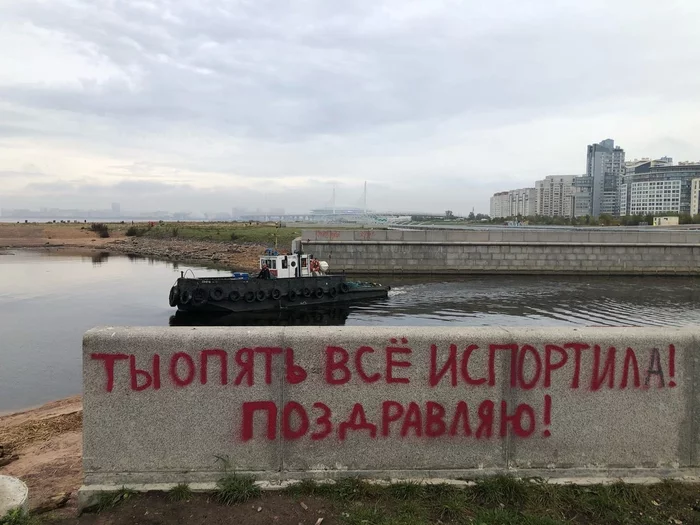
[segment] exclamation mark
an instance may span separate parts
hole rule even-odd
[[[551,423],[551,395],[545,395],[544,402],[544,423],[546,427],[548,427]],[[548,437],[552,435],[548,428],[543,432],[544,437]]]
[[[675,347],[672,343],[669,346],[669,387],[673,388],[676,386],[676,382],[673,380],[675,376]]]

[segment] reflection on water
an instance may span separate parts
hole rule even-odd
[[[336,307],[332,308],[299,309],[274,312],[245,313],[211,314],[206,315],[184,312],[178,312],[170,318],[170,326],[305,326],[312,325],[319,326],[344,325],[350,313],[350,307]]]
[[[220,326],[371,325],[407,326],[424,325],[584,326],[599,325],[612,326],[635,325],[672,326],[700,324],[700,289],[695,278],[675,277],[614,277],[476,276],[432,278],[363,277],[392,286],[388,298],[341,308],[303,312],[285,312],[251,316],[225,315],[207,318],[184,316],[168,306],[168,291],[182,271],[192,270],[196,276],[221,276],[227,273],[136,256],[118,256],[105,253],[52,251],[51,252],[0,251],[0,411],[21,408],[81,392],[81,344],[84,331],[99,325],[175,326],[212,325]]]

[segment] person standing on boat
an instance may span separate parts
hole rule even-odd
[[[270,271],[267,265],[268,264],[263,264],[262,268],[258,275],[259,280],[260,279],[270,279],[271,277]]]

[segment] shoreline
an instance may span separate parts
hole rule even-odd
[[[188,264],[204,266],[212,269],[251,272],[257,272],[259,255],[266,249],[264,245],[257,244],[177,239],[158,239],[138,237],[126,237],[111,239],[50,239],[4,238],[0,237],[0,253],[13,250],[62,252],[69,256],[72,252],[77,255],[81,254],[92,255],[99,253],[118,256],[129,256],[156,260],[178,264]]]

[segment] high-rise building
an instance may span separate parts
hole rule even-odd
[[[574,217],[584,217],[592,214],[592,190],[593,180],[591,176],[583,175],[575,178],[573,183],[572,204],[572,213]]]
[[[694,178],[691,182],[691,199],[690,214],[694,216],[700,214],[700,178]]]
[[[509,217],[509,204],[508,191],[502,191],[494,194],[490,199],[490,218],[502,218]]]
[[[658,159],[643,158],[625,162],[625,172],[620,189],[620,216],[633,214],[631,210],[632,194],[634,180],[634,175],[648,172],[653,168],[673,165],[673,158],[664,156]],[[640,191],[641,186],[635,186],[635,191]],[[665,211],[674,211],[674,209],[662,210]]]
[[[536,201],[535,214],[539,215],[555,217],[570,217],[572,213],[574,201],[574,183],[578,176],[574,175],[555,175],[545,177],[545,179],[536,182]]]
[[[609,214],[615,216],[620,215],[620,187],[622,183],[622,178],[625,173],[625,153],[623,149],[614,145],[614,140],[607,139],[596,144],[588,145],[587,150],[587,165],[586,176],[590,178],[590,215],[597,217],[601,214]],[[578,207],[574,202],[574,208],[581,210],[589,189],[581,187],[581,203]]]
[[[490,202],[490,216],[493,218],[502,218],[522,216],[525,217],[535,215],[536,192],[535,188],[524,188],[514,190],[499,192],[492,196]]]
[[[626,215],[662,214],[667,212],[678,213],[692,213],[692,202],[694,197],[693,180],[700,178],[700,163],[679,163],[679,165],[660,165],[653,168],[650,163],[635,168],[635,172],[625,176],[625,183],[620,186],[621,204],[621,212]]]

